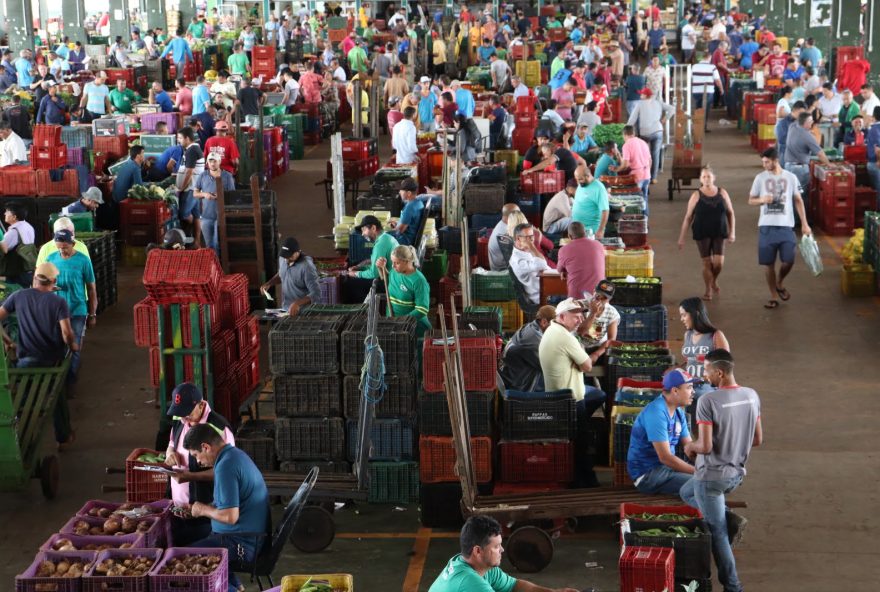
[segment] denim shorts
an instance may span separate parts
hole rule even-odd
[[[194,197],[192,189],[191,191],[179,192],[179,219],[184,220],[190,216],[197,220],[200,216],[200,201]]]
[[[759,226],[758,255],[759,265],[774,265],[778,256],[780,261],[784,263],[793,263],[795,259],[796,236],[792,228],[781,226]]]

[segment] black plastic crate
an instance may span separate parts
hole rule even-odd
[[[275,422],[276,450],[279,460],[345,460],[346,456],[344,419],[338,418],[277,418]]]
[[[475,330],[487,330],[497,334],[502,334],[503,318],[503,312],[501,307],[491,306],[472,306],[464,308],[464,312],[461,313],[458,326],[464,330],[468,330],[472,324]]]
[[[413,421],[408,418],[373,418],[371,428],[372,449],[369,458],[373,460],[396,461],[416,459],[417,449],[416,444],[417,440]],[[357,421],[347,421],[348,457],[353,462],[356,458],[359,435]]]
[[[462,254],[462,244],[461,229],[456,227],[445,226],[438,229],[439,247],[444,250],[449,254]],[[477,247],[478,229],[469,229],[468,234],[468,242],[469,252],[471,256],[477,255]]]
[[[439,393],[420,393],[418,397],[418,408],[419,432],[424,435],[451,436],[452,432],[447,400],[445,394]],[[466,392],[466,402],[471,436],[487,436],[492,434],[495,418],[495,392]]]
[[[667,308],[663,305],[658,305],[646,307],[629,307],[619,306],[615,301],[615,306],[621,317],[618,329],[617,340],[625,342],[649,342],[667,340]]]
[[[496,162],[498,163],[485,164],[477,166],[471,169],[466,177],[469,184],[477,184],[481,185],[490,184],[501,184],[506,186],[507,182],[507,167],[505,162]]]
[[[276,416],[338,417],[342,415],[341,398],[341,377],[337,374],[298,374],[294,375],[275,375],[274,380],[274,396]]]
[[[375,417],[411,416],[415,410],[416,388],[416,377],[414,373],[394,375],[386,375],[383,380],[387,388],[379,402],[375,404]],[[345,376],[343,382],[344,414],[347,419],[354,419],[358,418],[362,395],[360,387],[361,376]]]
[[[619,378],[629,378],[633,380],[650,382],[662,380],[663,375],[667,370],[675,365],[675,358],[669,355],[621,358],[609,355],[607,367],[608,384],[616,385]]]
[[[616,278],[611,281],[615,287],[614,300],[614,305],[618,306],[633,307],[644,307],[662,304],[662,280],[658,277],[653,278],[637,278],[637,282],[628,282],[621,278]]]
[[[280,464],[280,470],[283,472],[301,474],[307,474],[313,467],[317,467],[321,474],[348,474],[352,472],[352,465],[347,461],[313,461],[303,460],[301,461],[285,461]]]
[[[702,580],[711,579],[712,553],[711,534],[707,533],[700,534],[695,538],[677,538],[673,536],[645,536],[632,532],[623,535],[626,546],[661,547],[673,548],[675,552],[675,580]]]
[[[275,427],[274,420],[252,420],[242,424],[235,436],[235,445],[248,454],[261,471],[267,471],[275,470],[276,462],[275,439],[274,440]]]
[[[389,195],[364,195],[358,197],[356,201],[356,207],[358,211],[368,210],[371,211],[388,211],[392,217],[399,217],[402,209],[401,200],[399,195],[387,196]]]
[[[479,214],[488,214],[499,212],[502,208],[505,202],[506,192],[506,185],[501,183],[485,184],[477,184],[469,183],[465,188],[463,194],[463,202],[466,215]]]
[[[459,482],[445,483],[421,484],[419,491],[420,521],[423,527],[436,528],[459,529],[464,523],[461,508],[462,489]]]
[[[347,322],[360,315],[365,315],[367,311],[367,304],[310,304],[303,308],[299,313],[299,317],[313,317],[325,320],[343,320]]]
[[[502,399],[502,435],[505,439],[518,440],[574,439],[576,432],[576,402],[570,390],[545,393],[524,393],[512,391],[505,392]]]
[[[614,459],[615,463],[627,463],[628,450],[633,426],[631,422],[634,422],[636,416],[632,414],[621,414],[615,416],[615,420],[612,427],[614,436]]]
[[[344,318],[340,317],[334,320],[304,318],[286,318],[277,323],[269,333],[269,354],[270,368],[273,374],[315,373],[337,373],[339,369],[339,353],[340,333],[345,323]]]
[[[404,317],[380,318],[377,322],[376,335],[384,356],[385,370],[387,374],[408,373],[414,366],[417,354],[415,333],[417,322],[413,316],[402,316]],[[353,318],[342,333],[341,341],[342,349],[342,372],[351,375],[359,375],[364,363],[365,350],[364,341],[366,337],[366,318]]]

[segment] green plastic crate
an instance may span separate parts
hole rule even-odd
[[[51,214],[49,218],[49,226],[52,227],[57,219],[61,217],[66,217],[70,218],[74,225],[75,232],[78,238],[82,238],[81,233],[89,233],[94,232],[94,215],[90,212],[85,212],[83,213],[76,213],[65,215],[58,213]]]
[[[398,503],[403,504],[417,502],[419,498],[419,466],[417,462],[388,462],[373,461],[369,462],[370,484],[368,495],[368,503]]]
[[[285,116],[287,107],[285,105],[267,105],[263,106],[263,116],[272,116],[274,121],[278,122],[277,116]]]
[[[177,143],[176,135],[171,134],[163,135],[154,135],[147,134],[139,136],[141,144],[144,148],[144,152],[148,155],[162,154],[167,148],[174,147]]]
[[[333,30],[346,29],[348,26],[348,17],[328,17],[327,20],[327,25],[329,29]]]
[[[470,278],[471,288],[471,296],[474,300],[504,302],[516,299],[516,294],[509,272],[502,272],[472,273]]]
[[[477,330],[488,329],[498,334],[502,334],[503,318],[503,311],[501,307],[493,306],[469,306],[464,308],[459,323],[459,327],[463,330],[468,330],[467,324],[474,324]]]
[[[448,267],[448,255],[446,251],[441,249],[435,249],[432,254],[431,258],[425,260],[422,266],[421,270],[426,279],[430,282],[439,281],[442,277],[446,275]]]

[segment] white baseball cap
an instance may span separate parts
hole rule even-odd
[[[581,301],[577,300],[573,298],[568,298],[556,305],[556,315],[558,316],[566,312],[583,312],[583,307]]]

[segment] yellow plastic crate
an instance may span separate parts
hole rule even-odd
[[[317,574],[313,575],[287,575],[282,578],[281,587],[281,592],[298,592],[303,585],[310,579],[327,581],[332,588],[342,590],[345,592],[354,592],[354,587],[353,576],[349,574]]]
[[[776,42],[778,42],[781,46],[782,50],[785,52],[789,51],[789,38],[787,37],[776,37]]]
[[[634,407],[618,405],[614,405],[612,408],[610,422],[611,428],[609,431],[609,467],[615,467],[614,448],[614,442],[616,418],[619,415],[638,415],[643,411],[644,407]]]
[[[641,249],[619,250],[606,250],[605,259],[607,277],[624,277],[630,275],[637,277],[653,277],[654,259],[654,253],[651,247]]]
[[[541,66],[540,62],[536,60],[530,60],[526,61],[516,61],[515,71],[516,75],[520,77],[527,86],[532,87],[536,86],[540,84]]]
[[[501,302],[494,302],[475,300],[473,303],[474,306],[498,307],[502,309],[502,331],[506,333],[517,331],[524,323],[524,315],[516,300]]]
[[[123,245],[122,250],[122,255],[123,265],[127,267],[145,267],[147,257],[145,247],[141,246],[137,246]]]
[[[759,140],[776,140],[775,125],[765,124],[758,124],[758,130],[757,132]]]
[[[841,271],[841,287],[843,294],[849,297],[869,297],[874,295],[875,291],[875,273],[872,265],[860,264],[854,265],[844,265]]]
[[[514,150],[496,150],[493,154],[494,162],[504,162],[507,170],[508,176],[513,177],[517,176],[517,172],[520,156],[518,151]]]

